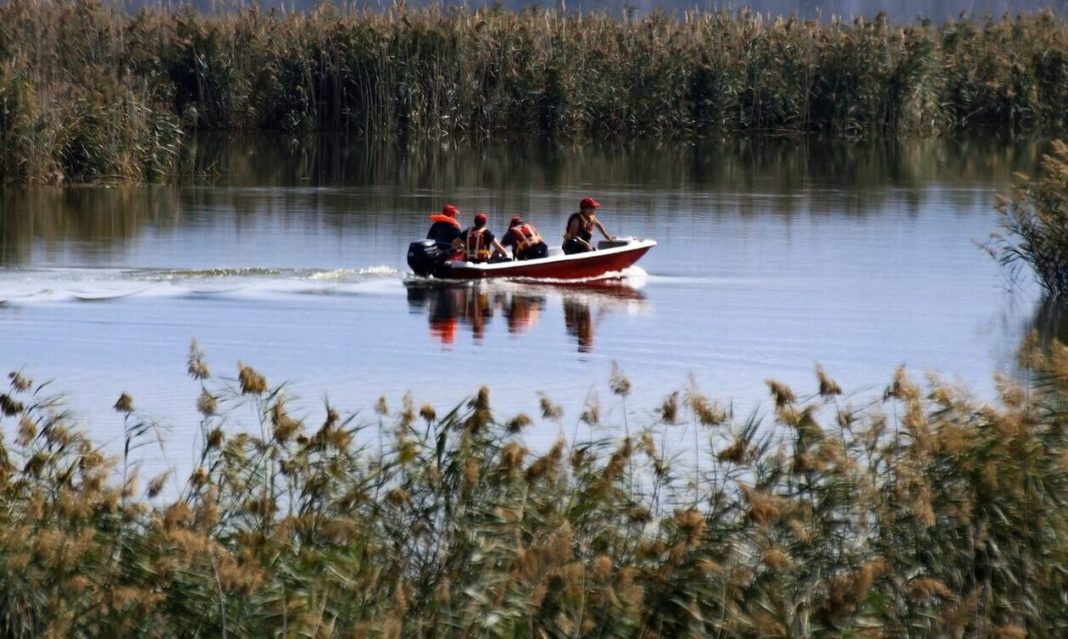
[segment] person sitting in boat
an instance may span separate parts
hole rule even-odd
[[[597,228],[606,239],[612,241],[613,237],[609,235],[604,226],[595,216],[595,210],[601,205],[591,197],[584,197],[580,203],[580,211],[571,215],[567,221],[562,249],[565,254],[572,254],[590,251],[595,249],[592,243],[593,229]]]
[[[474,225],[463,231],[460,239],[464,248],[465,258],[468,262],[486,262],[497,259],[508,259],[504,248],[487,227],[487,217],[485,213],[479,211],[474,218]]]
[[[548,247],[534,226],[523,221],[521,216],[516,215],[511,218],[509,229],[501,241],[502,246],[512,246],[513,258],[519,260],[524,260],[548,257]]]
[[[457,218],[459,212],[456,206],[449,204],[444,206],[440,214],[434,214],[429,217],[433,223],[428,232],[426,238],[434,240],[443,247],[447,245],[455,249],[461,248],[458,242],[462,233],[460,223]]]

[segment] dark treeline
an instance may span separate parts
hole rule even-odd
[[[684,138],[758,133],[863,136],[936,133],[989,125],[1009,129],[1062,126],[1068,89],[1068,27],[1052,14],[900,27],[884,19],[821,22],[765,18],[751,13],[704,12],[616,19],[605,14],[583,15],[554,10],[524,11],[443,9],[343,12],[327,6],[305,14],[247,8],[237,13],[201,15],[190,9],[144,9],[134,15],[96,2],[61,3],[16,1],[0,6],[0,175],[6,181],[82,181],[106,178],[163,179],[177,172],[184,133],[194,130],[316,130],[382,137],[528,136],[594,138],[625,136]]]

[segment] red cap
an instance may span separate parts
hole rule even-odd
[[[522,218],[518,215],[514,215],[513,217],[512,215],[510,222],[510,226],[514,226],[522,223]]]
[[[474,221],[476,226],[486,224],[487,220],[487,215],[483,212],[479,212],[474,216]]]
[[[447,217],[456,218],[459,212],[456,206],[449,204],[442,209],[442,213]]]
[[[586,197],[581,200],[580,205],[580,209],[587,209],[591,208],[595,209],[599,207],[600,203],[590,197]]]

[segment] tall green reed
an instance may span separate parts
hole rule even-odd
[[[1035,180],[1019,174],[1010,197],[999,197],[997,207],[1000,214],[1000,231],[994,234],[987,248],[1015,279],[1024,268],[1030,269],[1048,296],[1059,303],[1064,299],[1060,296],[1068,291],[1068,143],[1055,139],[1050,152],[1043,157],[1041,175]]]
[[[205,129],[340,132],[388,139],[535,135],[573,138],[628,137],[685,138],[761,133],[854,136],[934,134],[980,125],[1024,128],[1061,126],[1068,81],[1064,22],[1048,14],[930,24],[894,25],[882,17],[822,23],[741,12],[690,12],[675,16],[656,13],[640,18],[531,9],[516,13],[503,10],[432,7],[416,11],[397,4],[383,12],[342,10],[326,4],[306,13],[267,11],[253,6],[228,14],[201,15],[190,9],[145,8],[131,15],[95,0],[67,3],[18,1],[0,6],[0,176],[9,181],[155,180],[171,178],[181,171],[180,150],[186,132]]]
[[[161,86],[159,65],[146,64],[137,57],[138,26],[144,24],[144,14],[133,18],[113,7],[94,2],[61,3],[20,1],[0,7],[0,177],[6,181],[33,182],[78,182],[108,180],[157,180],[173,174],[183,133],[166,103],[166,86]]]

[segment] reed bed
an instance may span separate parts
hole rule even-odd
[[[1041,174],[1035,179],[1023,174],[1018,174],[1010,197],[999,196],[997,207],[1001,216],[1000,231],[994,234],[988,248],[991,253],[1007,270],[1013,279],[1017,279],[1024,268],[1029,267],[1051,302],[1063,305],[1068,288],[1068,142],[1053,140],[1051,151],[1042,158]]]
[[[920,385],[899,369],[881,397],[855,402],[819,367],[808,395],[769,379],[769,417],[739,418],[691,384],[666,397],[645,426],[603,421],[604,407],[592,399],[580,415],[567,416],[546,396],[541,415],[506,415],[492,408],[487,388],[445,413],[406,397],[396,409],[380,399],[372,415],[345,415],[328,404],[314,421],[252,367],[240,363],[234,379],[213,377],[203,352],[193,343],[187,368],[199,386],[201,450],[188,477],[138,477],[155,430],[127,394],[114,403],[126,433],[123,451],[112,459],[75,427],[59,398],[18,370],[0,399],[0,520],[0,627],[5,636],[641,636],[807,637],[824,636],[1063,636],[1068,627],[1068,609],[1063,602],[1068,564],[1067,347],[1028,345],[1021,357],[1031,375],[1025,387],[1000,379],[1000,399],[993,405],[933,377]],[[536,427],[570,434],[536,452],[527,447],[524,433]],[[608,385],[614,402],[626,403],[631,382],[616,368]]]
[[[327,131],[390,139],[535,135],[568,139],[646,136],[671,139],[763,133],[861,136],[941,133],[974,126],[1021,128],[1063,126],[1068,95],[1068,27],[1050,14],[895,26],[882,17],[822,23],[739,12],[692,12],[679,15],[615,16],[536,9],[515,13],[502,10],[433,7],[417,11],[400,4],[385,12],[342,11],[327,4],[307,13],[264,11],[254,6],[226,15],[200,15],[189,9],[146,8],[133,15],[96,0],[17,0],[0,5],[0,178],[6,181],[160,180],[180,172],[182,136],[193,129]]]

